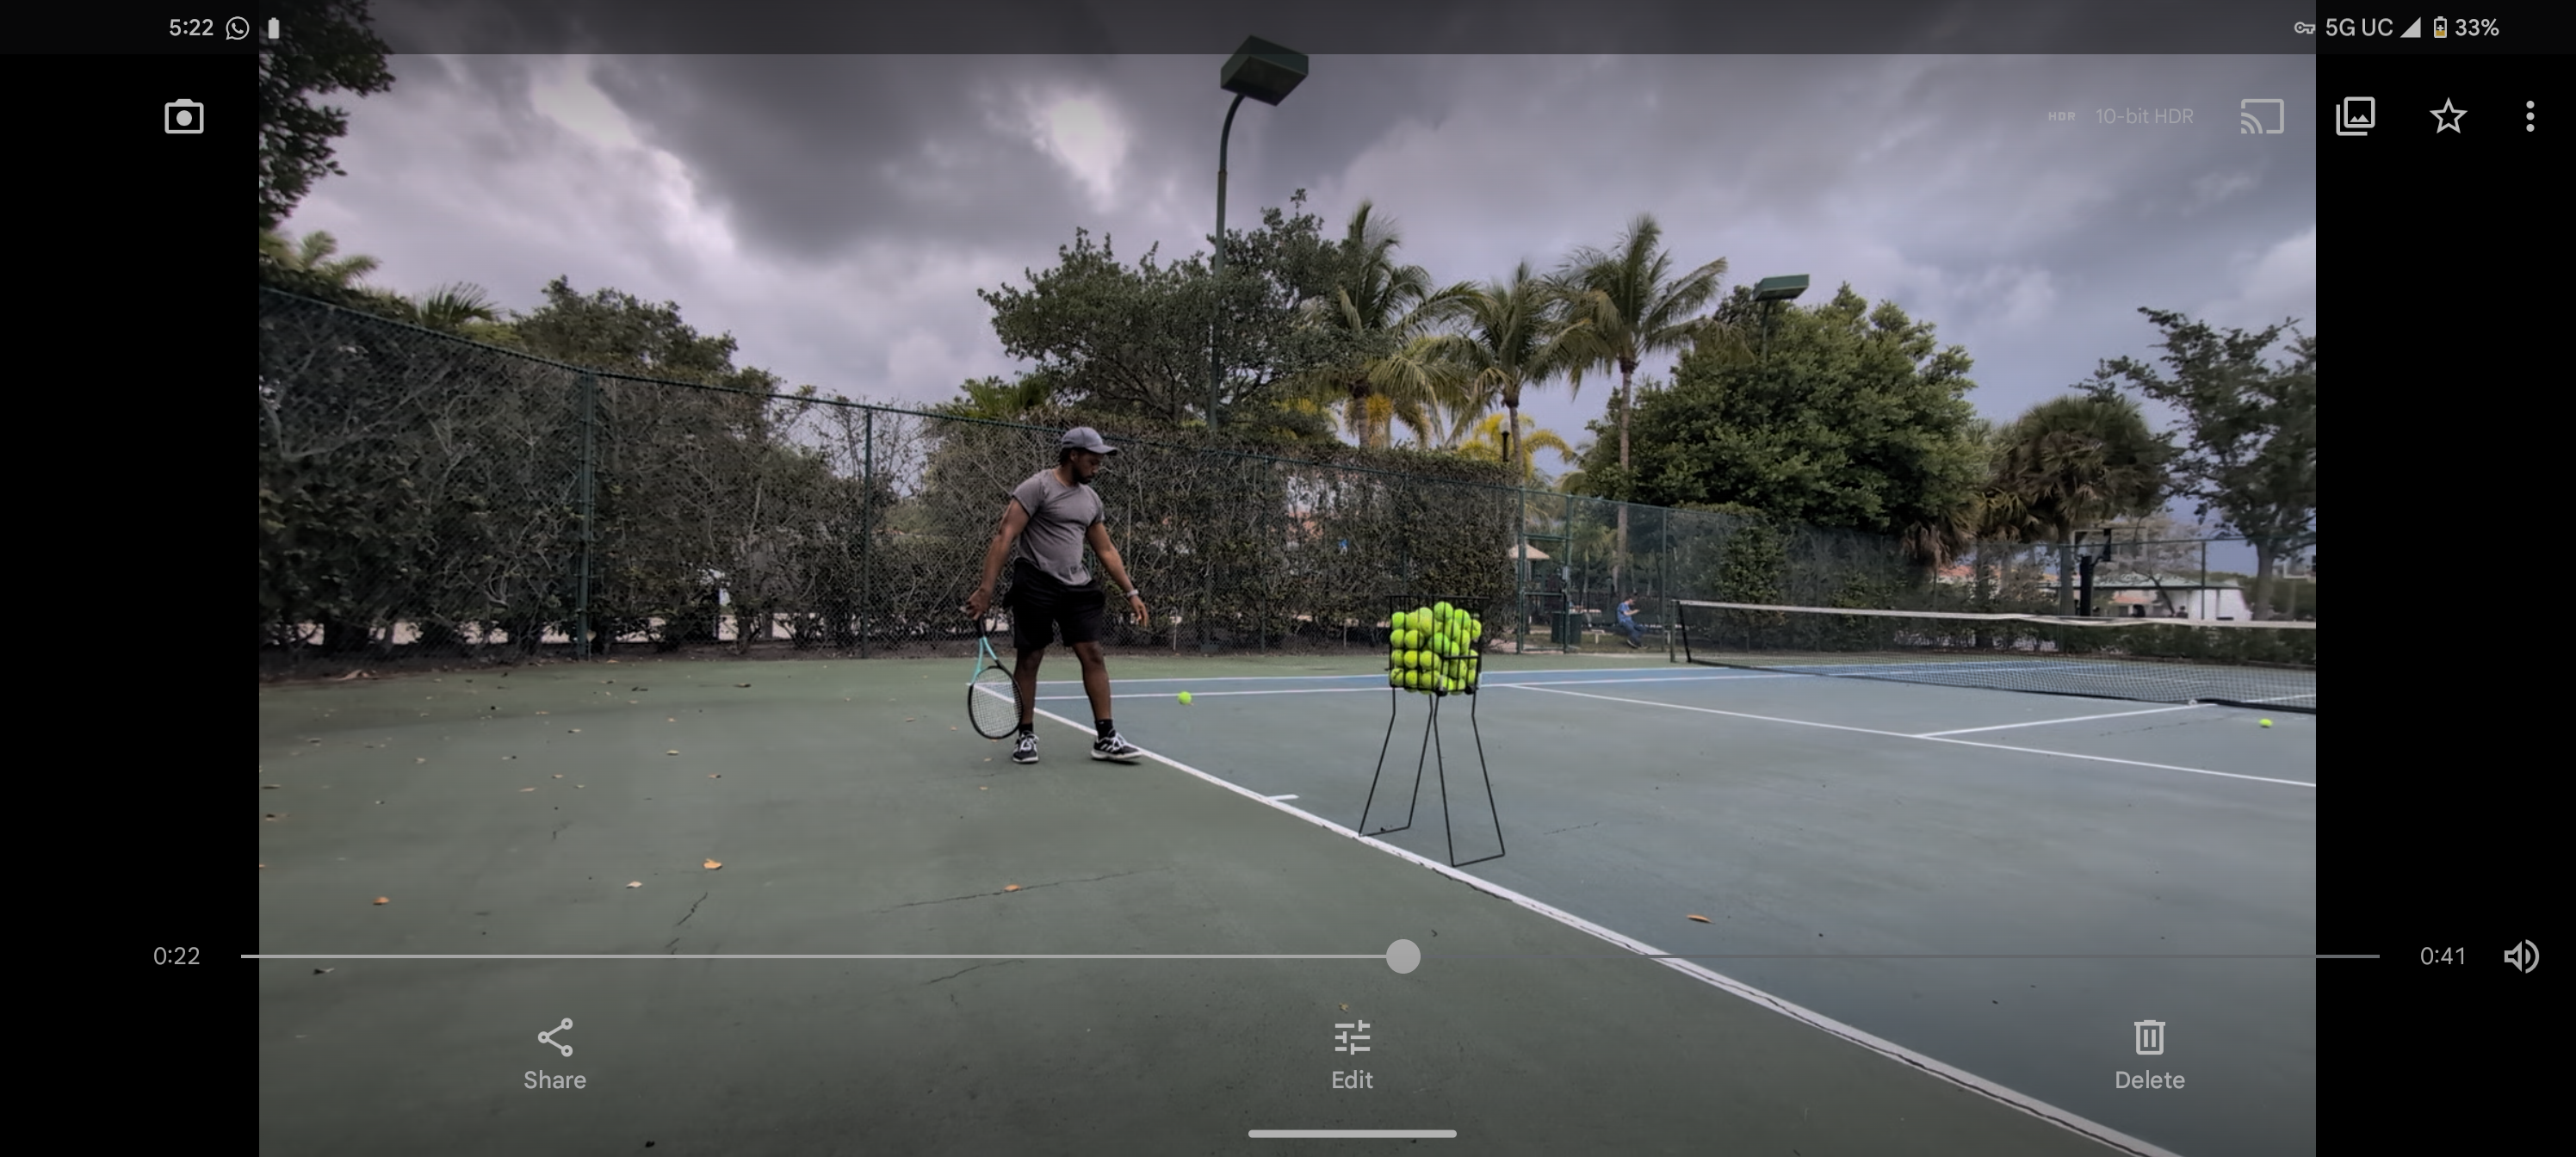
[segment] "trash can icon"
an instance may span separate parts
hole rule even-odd
[[[2133,1022],[2136,1034],[2136,1051],[2138,1055],[2155,1056],[2163,1053],[2165,1022],[2149,1020]]]

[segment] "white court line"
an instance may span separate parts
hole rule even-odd
[[[1827,1017],[1686,960],[1666,958],[1655,961],[1727,993],[2070,1131],[2141,1157],[2173,1157],[2177,1155]],[[1142,755],[1204,781],[1455,880],[1641,956],[1668,957],[1674,955],[1463,871],[1367,836],[1162,755],[1146,750]],[[1093,727],[1043,710],[1035,713],[1090,735]]]
[[[1273,801],[1279,801],[1294,800],[1300,797],[1294,794],[1266,797]]]
[[[1864,728],[1755,715],[1684,705],[1589,694],[1546,687],[1530,687],[1545,693],[1591,698],[1606,701],[1689,711],[1897,738],[1903,738],[2100,762],[2308,788],[2315,788],[2314,783],[2058,751],[2025,748],[1949,738],[1923,736]]]
[[[1300,681],[1341,680],[1383,677],[1369,674],[1346,675],[1262,676],[1118,678],[1114,682],[1125,683],[1251,681]],[[1528,670],[1519,673],[1535,675],[1590,673],[1615,673],[1675,670],[1671,665],[1645,668],[1569,668]],[[1079,685],[1079,680],[1040,680],[1040,686],[1066,686]]]
[[[1755,673],[1742,675],[1677,675],[1653,679],[1603,680],[1587,679],[1552,681],[1515,681],[1493,680],[1485,683],[1483,687],[1577,685],[1624,683],[1659,683],[1695,681],[1789,678],[1794,676]],[[1364,693],[1393,690],[1380,680],[1368,686],[1331,688],[1285,688],[1261,690],[1193,692],[1193,698],[1225,696],[1332,693]],[[1162,698],[1162,692],[1136,694],[1113,694],[1113,699]],[[1087,696],[1038,696],[1039,701],[1087,701]]]
[[[1943,736],[2028,727],[2126,717],[2147,714],[2200,709],[2206,706],[2202,704],[2183,705],[2088,716],[2044,720],[1920,734],[1915,738],[1937,738]]]

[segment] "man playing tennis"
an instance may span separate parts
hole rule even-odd
[[[1017,659],[1013,678],[1020,705],[1020,729],[1012,760],[1023,764],[1037,761],[1033,714],[1039,664],[1049,644],[1059,634],[1078,659],[1098,734],[1091,750],[1093,759],[1132,762],[1142,752],[1118,735],[1112,719],[1112,695],[1099,640],[1104,621],[1105,597],[1084,562],[1085,545],[1095,552],[1140,626],[1147,621],[1147,610],[1105,528],[1103,503],[1089,485],[1107,457],[1118,454],[1090,427],[1076,427],[1059,438],[1057,466],[1031,476],[1013,491],[986,557],[979,586],[969,598],[967,613],[980,620],[992,601],[995,585],[1006,560],[1013,563],[1011,594]]]

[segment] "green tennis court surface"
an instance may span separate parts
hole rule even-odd
[[[966,726],[964,660],[586,663],[262,688],[259,768],[262,1152],[1277,1152],[2068,1153],[2295,1154],[2315,1151],[2314,948],[2316,716],[2261,712],[1708,668],[1628,653],[1488,659],[1483,694],[1442,702],[1438,766],[1414,775],[1428,698],[1391,693],[1366,661],[1112,657],[1119,729],[1153,756],[1128,767],[1088,759],[1089,717],[1069,655],[1047,660],[1039,764],[1021,767]],[[1449,1130],[1454,1140],[1253,1139],[1253,1130]],[[2181,1075],[2184,1087],[2120,1088],[2119,1074]],[[1408,831],[1354,839],[1364,801],[1372,829],[1413,820]],[[1399,939],[1422,953],[1409,973],[1384,958]],[[2138,1021],[2159,1022],[2161,1052],[2142,1056]]]

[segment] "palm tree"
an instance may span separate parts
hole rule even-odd
[[[2063,396],[2036,404],[1996,438],[1991,505],[2018,512],[2026,539],[2057,543],[2063,568],[2068,562],[2075,532],[2120,517],[2142,516],[2159,508],[2170,480],[2165,466],[2170,449],[2153,435],[2135,401],[2115,394],[2096,392]],[[2060,581],[2060,612],[2070,611],[2074,590]]]
[[[304,235],[299,242],[279,233],[262,230],[259,240],[261,257],[285,268],[315,276],[341,289],[353,289],[357,282],[380,267],[379,260],[371,256],[357,255],[334,260],[337,249],[336,239],[328,232],[317,231]]]
[[[1571,464],[1579,460],[1577,453],[1557,432],[1537,427],[1528,419],[1513,414],[1510,419],[1521,423],[1517,431],[1506,431],[1507,416],[1502,413],[1490,413],[1470,426],[1456,448],[1465,455],[1507,462],[1517,449],[1520,483],[1525,486],[1540,481],[1541,475],[1535,465],[1535,451],[1553,450],[1565,464]]]
[[[498,323],[501,319],[500,310],[481,287],[470,283],[458,283],[440,287],[416,299],[397,299],[406,319],[425,327],[452,333],[469,333],[476,325]]]
[[[1559,299],[1556,288],[1523,261],[1508,280],[1493,281],[1473,292],[1464,305],[1466,332],[1431,334],[1414,340],[1408,355],[1435,370],[1435,377],[1461,393],[1465,404],[1452,409],[1457,414],[1480,414],[1499,401],[1510,417],[1503,431],[1504,446],[1497,460],[1509,462],[1516,452],[1510,444],[1521,425],[1519,409],[1524,392],[1564,375],[1579,386],[1573,375],[1577,367],[1597,357],[1588,322],[1565,322],[1554,314]]]
[[[1639,214],[1615,250],[1579,249],[1560,276],[1569,292],[1569,320],[1589,323],[1599,353],[1584,368],[1617,366],[1623,386],[1619,400],[1620,464],[1624,472],[1630,462],[1629,417],[1633,375],[1645,356],[1684,349],[1707,333],[1714,322],[1699,315],[1718,294],[1728,264],[1721,258],[1675,278],[1669,254],[1660,248],[1661,229],[1651,214]],[[1619,509],[1619,544],[1613,571],[1614,589],[1627,551],[1627,511],[1624,503]]]
[[[1308,376],[1304,384],[1311,395],[1330,399],[1339,408],[1346,428],[1364,445],[1388,445],[1394,424],[1401,422],[1423,435],[1431,429],[1427,406],[1443,401],[1441,377],[1416,357],[1413,340],[1461,311],[1472,291],[1465,283],[1435,289],[1430,274],[1420,265],[1398,265],[1393,255],[1402,242],[1394,222],[1376,215],[1371,203],[1364,201],[1356,208],[1336,249],[1342,272],[1333,295],[1308,302],[1309,322],[1344,333],[1357,351],[1351,359]]]

